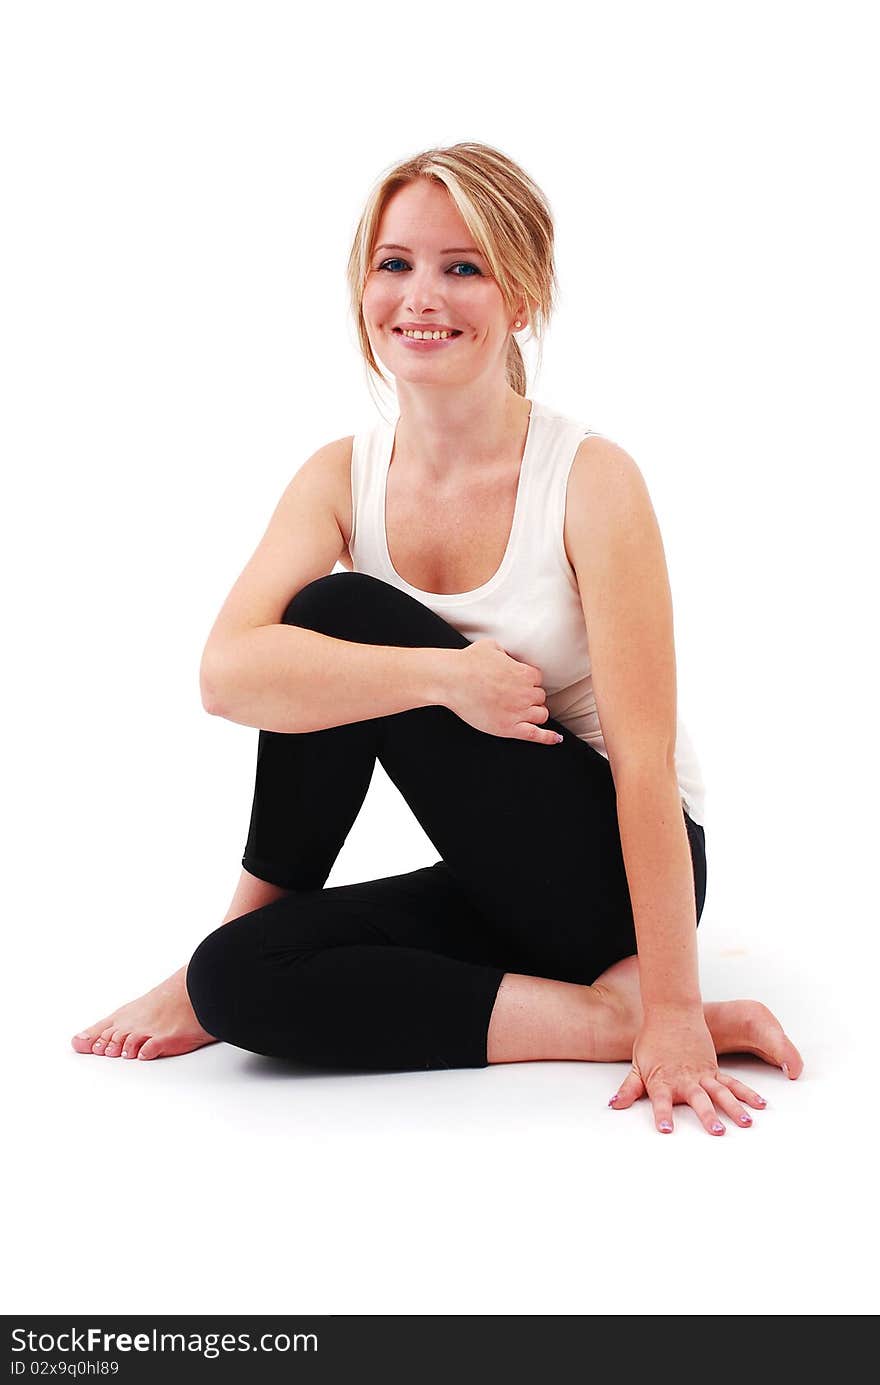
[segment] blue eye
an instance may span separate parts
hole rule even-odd
[[[470,262],[458,262],[450,269],[461,268],[465,268],[472,269],[477,276],[481,276],[482,272],[479,268]],[[378,266],[378,270],[387,270],[387,267],[392,264],[406,264],[407,262],[395,256],[394,258],[387,260]],[[452,277],[474,277],[469,275],[455,275]],[[392,273],[395,271],[386,271]]]

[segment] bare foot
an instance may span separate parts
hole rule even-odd
[[[76,1052],[115,1057],[148,1059],[180,1055],[216,1041],[197,1021],[185,985],[187,963],[175,973],[144,995],[74,1036],[71,1042]],[[287,889],[271,884],[243,870],[223,924],[272,902],[289,893]]]
[[[769,1064],[780,1067],[792,1081],[800,1076],[804,1065],[800,1054],[768,1007],[754,1000],[742,999],[724,1002],[708,1002],[704,1004],[704,1015],[718,1055],[726,1053],[749,1053],[757,1055]],[[592,988],[608,998],[617,1011],[620,1028],[616,1039],[631,1058],[632,1046],[642,1021],[642,1010],[637,956],[633,955],[613,964],[592,984]]]
[[[73,1037],[71,1044],[78,1053],[92,1053],[100,1056],[148,1059],[165,1056],[177,1056],[217,1041],[197,1021],[185,986],[186,964],[180,970],[145,994]]]

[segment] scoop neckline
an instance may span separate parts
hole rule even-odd
[[[439,602],[457,604],[476,599],[490,592],[501,582],[512,562],[524,510],[524,495],[528,482],[535,432],[533,425],[540,406],[531,398],[527,426],[527,431],[520,464],[513,515],[506,547],[498,568],[486,582],[465,592],[439,593],[414,586],[398,573],[391,559],[385,518],[386,512],[387,485],[399,417],[395,418],[388,426],[381,473],[381,482],[378,488],[379,524],[383,560],[392,579],[417,598],[429,598]]]

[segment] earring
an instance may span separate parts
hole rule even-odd
[[[516,328],[520,328],[522,324],[520,320],[518,318],[515,322],[515,326]]]

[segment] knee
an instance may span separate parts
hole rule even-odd
[[[363,572],[330,573],[309,583],[294,596],[284,611],[281,622],[308,628],[338,638],[364,643],[417,647],[431,645],[439,647],[462,648],[470,642],[431,609],[407,593],[387,582]]]
[[[196,949],[188,964],[185,979],[186,989],[198,1023],[213,1037],[223,1040],[230,1039],[235,1032],[244,997],[249,989],[248,977],[253,969],[256,954],[257,938],[252,925],[248,931],[236,927],[237,919],[221,926],[203,940]]]
[[[350,622],[353,608],[357,605],[376,604],[378,594],[375,589],[387,585],[367,574],[342,572],[329,574],[312,581],[297,592],[285,609],[281,622],[315,630],[321,633],[342,637]]]
[[[271,957],[264,957],[265,933],[249,914],[220,926],[199,944],[188,964],[185,981],[197,1022],[212,1036],[230,1045],[267,1056],[291,1058],[307,1062],[316,1061],[316,1051],[320,1054],[322,1026],[326,1028],[331,999],[320,986],[315,987],[310,971],[300,965],[318,951],[311,940],[300,948],[292,944],[279,959],[277,947],[270,947]]]

